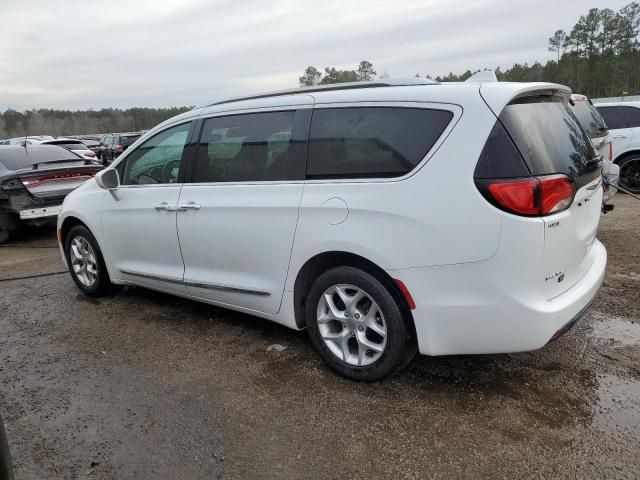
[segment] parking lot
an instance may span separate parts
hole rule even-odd
[[[263,320],[137,288],[125,288],[113,297],[96,300],[81,296],[61,265],[53,229],[27,230],[0,248],[0,411],[4,416],[18,478],[285,478],[483,478],[508,477],[637,478],[640,474],[640,300],[639,203],[629,196],[617,195],[614,212],[603,217],[599,236],[610,252],[606,281],[590,312],[569,334],[539,351],[519,354],[435,358],[419,357],[401,374],[377,384],[354,383],[337,376],[323,365],[302,332],[294,332]]]

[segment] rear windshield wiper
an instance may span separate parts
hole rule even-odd
[[[586,164],[589,165],[598,164],[602,162],[604,157],[603,156],[602,154],[599,154],[587,161]]]

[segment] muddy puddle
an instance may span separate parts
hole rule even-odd
[[[640,427],[640,381],[602,373],[598,378],[598,398],[594,420],[594,424],[601,429],[610,432],[626,432],[630,433],[637,432]]]
[[[640,347],[640,321],[637,319],[613,316],[609,316],[599,312],[594,314],[595,320],[593,324],[592,336],[598,340],[620,346],[636,346]]]

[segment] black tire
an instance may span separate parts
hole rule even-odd
[[[0,479],[7,480],[13,480],[13,473],[11,461],[11,457],[8,443],[3,424],[1,416],[0,418]]]
[[[618,163],[620,170],[619,182],[620,186],[633,193],[638,194],[640,193],[640,155],[632,155],[622,159]]]
[[[4,243],[8,240],[9,236],[9,232],[8,230],[0,229],[0,244]]]
[[[65,255],[71,276],[76,285],[85,295],[93,297],[98,297],[106,295],[112,292],[115,286],[111,282],[105,264],[103,256],[95,238],[88,228],[82,225],[75,225],[68,233],[65,239],[64,246]],[[72,267],[70,252],[72,241],[78,237],[85,239],[92,247],[96,260],[96,274],[94,283],[89,286],[82,284]]]
[[[326,363],[334,370],[342,376],[359,381],[371,382],[381,380],[408,365],[416,354],[415,342],[407,319],[403,317],[402,308],[387,287],[377,278],[373,275],[357,268],[346,266],[331,269],[319,276],[312,285],[306,299],[304,313],[308,334],[312,344]],[[380,357],[369,365],[361,366],[350,364],[332,352],[323,339],[320,330],[317,320],[317,312],[320,298],[331,286],[347,284],[363,290],[369,297],[375,301],[384,317],[386,325],[386,345]]]

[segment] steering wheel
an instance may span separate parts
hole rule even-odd
[[[180,160],[172,160],[163,166],[162,171],[162,178],[166,183],[170,183],[170,180],[175,180],[175,177],[173,175],[173,171],[175,168],[179,168]]]

